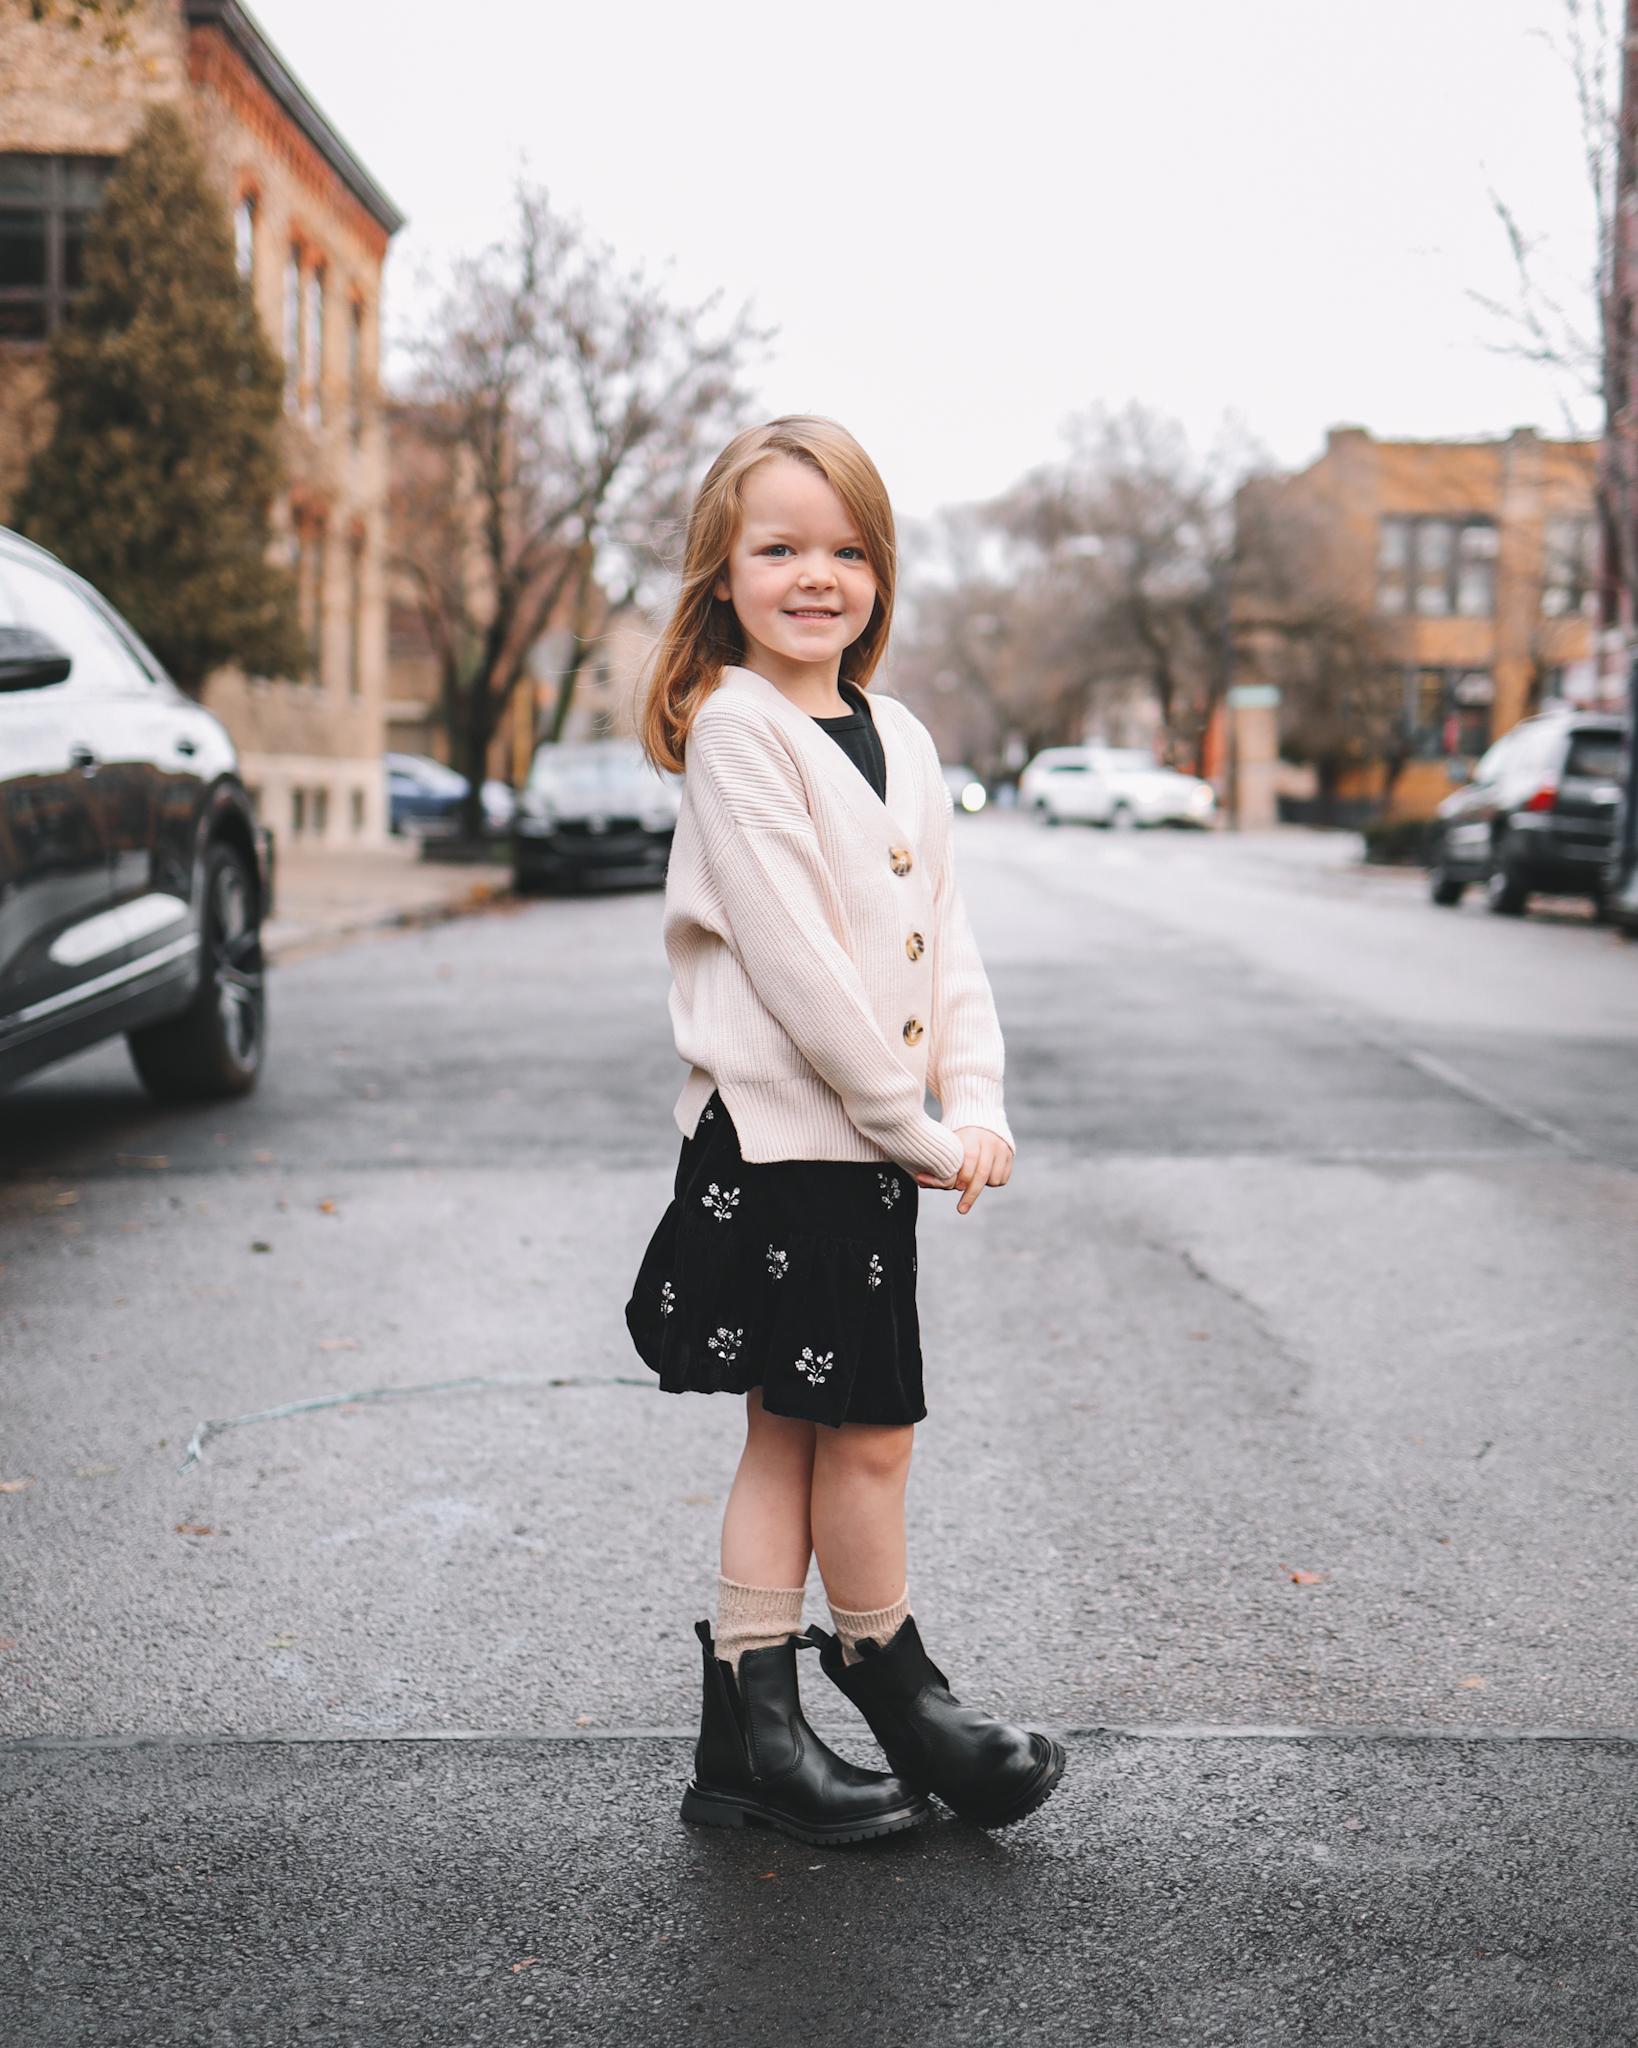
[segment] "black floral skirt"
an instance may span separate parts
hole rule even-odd
[[[845,1422],[912,1423],[925,1417],[916,1286],[917,1182],[909,1169],[866,1162],[797,1160],[755,1164],[743,1161],[736,1131],[721,1098],[713,1092],[693,1135],[682,1141],[673,1197],[648,1243],[624,1314],[636,1349],[666,1392],[743,1392],[760,1385],[766,1411],[836,1426]]]

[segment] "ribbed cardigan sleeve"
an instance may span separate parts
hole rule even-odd
[[[991,1131],[1015,1146],[1003,1105],[1004,1044],[991,987],[974,938],[954,867],[953,797],[941,771],[932,776],[938,793],[929,824],[936,923],[929,1071],[929,1083],[940,1104],[942,1123],[951,1130],[974,1125]],[[930,766],[937,771],[936,753]]]
[[[732,946],[760,1000],[839,1099],[853,1126],[905,1167],[948,1180],[963,1162],[962,1144],[926,1112],[922,1086],[892,1049],[873,1011],[863,980],[838,936],[833,886],[804,793],[799,767],[764,721],[743,719],[715,703],[697,719],[687,742],[686,771],[706,863],[730,927]]]

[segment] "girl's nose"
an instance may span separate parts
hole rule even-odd
[[[803,564],[799,580],[805,585],[825,585],[834,580],[834,572],[828,558],[821,558]]]

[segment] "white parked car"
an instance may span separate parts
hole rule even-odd
[[[1072,750],[1050,750],[1057,756],[1041,779],[1034,806],[1049,825],[1078,822],[1116,829],[1167,825],[1210,826],[1215,812],[1215,796],[1207,781],[1163,767],[1145,750],[1091,745]]]

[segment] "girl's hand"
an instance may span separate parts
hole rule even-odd
[[[958,1205],[958,1214],[966,1214],[976,1201],[983,1186],[1004,1186],[1010,1178],[1014,1150],[997,1134],[983,1127],[959,1127],[955,1133],[964,1143],[964,1160],[953,1179],[943,1180],[919,1173],[915,1176],[918,1186],[941,1190],[962,1189],[962,1198]]]

